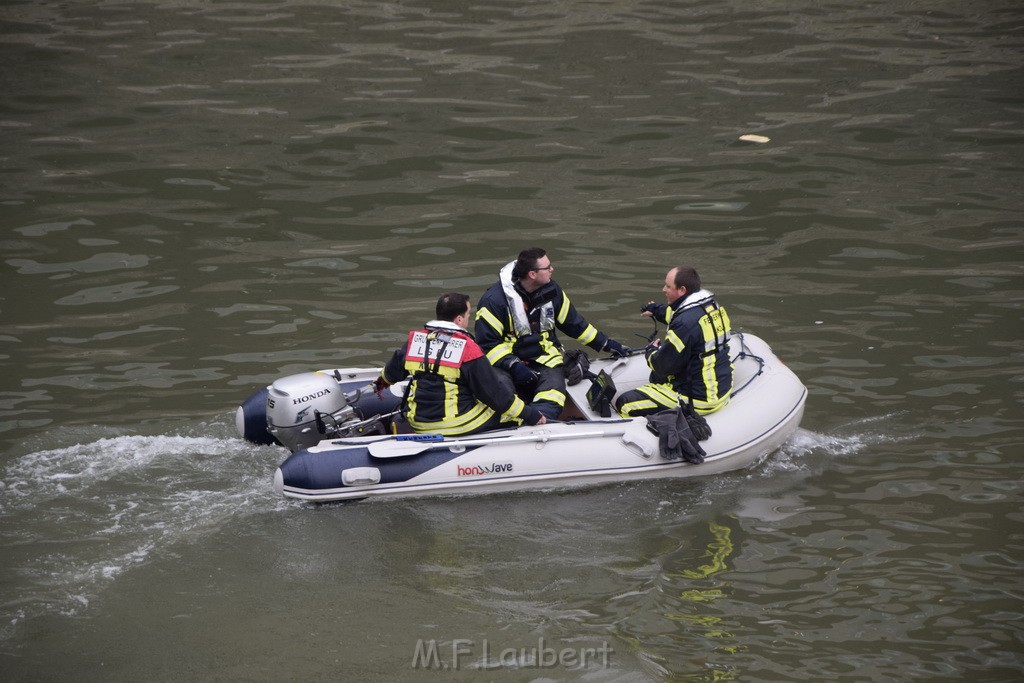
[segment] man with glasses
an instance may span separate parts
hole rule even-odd
[[[622,356],[628,351],[623,345],[599,331],[579,314],[563,290],[552,278],[554,266],[544,249],[535,247],[521,251],[516,261],[509,262],[499,273],[499,280],[486,291],[478,304],[475,327],[475,336],[491,364],[503,372],[497,374],[502,381],[512,383],[520,394],[533,394],[532,405],[549,419],[558,419],[566,400],[566,383],[564,369],[563,350],[556,331],[560,331],[599,352],[605,351]]]

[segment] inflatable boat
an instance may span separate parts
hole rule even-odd
[[[713,434],[700,444],[706,454],[700,465],[662,456],[659,439],[645,418],[622,418],[607,409],[607,398],[645,383],[650,375],[643,354],[592,360],[588,379],[568,388],[568,399],[561,421],[459,437],[403,433],[400,409],[404,384],[393,385],[377,395],[371,387],[380,370],[371,368],[324,370],[285,377],[254,393],[236,411],[236,427],[243,438],[256,443],[278,443],[293,452],[276,469],[273,488],[287,497],[319,502],[388,497],[489,492],[578,486],[650,478],[706,476],[751,467],[780,447],[799,427],[807,394],[805,387],[761,339],[749,333],[736,332],[729,343],[734,367],[734,390],[729,404],[705,418]]]

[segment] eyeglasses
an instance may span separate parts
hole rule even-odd
[[[553,271],[553,265],[549,265],[545,267],[538,267],[533,269],[533,270],[538,271]]]

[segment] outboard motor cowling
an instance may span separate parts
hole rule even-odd
[[[280,443],[293,452],[316,444],[326,436],[321,430],[323,422],[318,426],[318,416],[331,415],[337,423],[356,418],[354,411],[348,404],[348,400],[337,379],[330,375],[318,372],[312,372],[288,376],[277,380],[268,389],[266,411],[268,430]]]

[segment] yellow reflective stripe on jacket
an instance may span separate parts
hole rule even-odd
[[[719,395],[719,385],[715,366],[716,362],[715,355],[704,357],[702,364],[702,377],[707,397],[705,402],[709,405],[717,403]]]
[[[512,355],[513,351],[512,343],[504,342],[491,349],[486,355],[487,361],[493,365],[507,356]]]
[[[485,321],[490,327],[500,334],[504,334],[505,325],[487,308],[479,308],[477,311],[476,319]]]
[[[720,396],[720,389],[716,367],[718,359],[715,351],[728,341],[728,332],[730,328],[730,322],[727,314],[723,308],[717,307],[710,310],[705,309],[705,315],[700,318],[699,322],[704,340],[705,352],[702,356],[701,375],[707,396],[705,401],[695,401],[695,409],[700,403],[703,410],[712,411],[717,409],[724,405],[723,400],[728,400],[728,391],[726,396]]]
[[[446,366],[441,366],[437,368],[436,373],[446,379],[454,381],[460,376],[460,369]],[[407,360],[404,366],[411,376],[420,371],[426,371],[425,363]],[[432,363],[429,372],[434,372]]]
[[[564,406],[566,398],[564,393],[556,389],[552,389],[540,392],[535,395],[533,400],[534,402],[545,401],[556,404],[560,406]]]
[[[557,324],[564,324],[567,318],[570,306],[570,302],[568,296],[562,291],[562,301],[561,305],[556,313],[556,318]]]
[[[473,422],[475,427],[477,422],[481,423],[487,420],[495,412],[478,400],[473,408],[460,416],[459,407],[460,387],[454,382],[442,381],[444,392],[443,406],[444,414],[443,420],[435,422],[426,422],[417,420],[418,404],[416,400],[416,391],[411,391],[408,397],[408,417],[410,425],[414,426],[418,424],[433,431],[449,428],[463,427],[467,421]],[[483,419],[477,420],[477,416],[483,414]]]
[[[408,420],[411,427],[418,432],[427,431],[447,435],[456,435],[475,430],[488,421],[493,416],[494,411],[479,401],[473,409],[453,419],[429,422],[421,422],[415,418],[415,411],[412,407],[412,402],[410,402],[410,409]]]
[[[537,358],[533,361],[546,367],[556,367],[563,364],[563,352],[551,342],[546,332],[542,337],[541,346],[544,352]]]
[[[486,357],[489,363],[493,365],[505,357],[513,354],[513,350],[514,338],[510,339],[505,332],[505,325],[488,309],[480,307],[477,311],[476,319],[483,321],[497,333],[502,336],[503,341],[495,346],[486,353]]]
[[[587,327],[581,335],[577,338],[582,344],[586,345],[594,341],[598,334],[598,330],[593,325],[588,323]]]
[[[571,304],[568,295],[562,290],[562,302],[556,315],[557,325],[563,325],[567,320]],[[586,346],[598,336],[598,331],[593,325],[588,323],[587,326],[580,335],[575,338]]]
[[[695,401],[695,407],[701,403],[706,404],[705,409],[720,402],[719,393],[719,383],[716,369],[717,361],[717,355],[712,353],[703,356],[701,360],[701,378],[705,389],[706,397],[705,401]]]
[[[712,351],[727,341],[728,330],[730,329],[730,322],[727,314],[722,307],[708,311],[706,309],[705,315],[698,319],[704,341],[704,351],[707,353]]]
[[[677,335],[675,331],[670,329],[667,333],[663,342],[671,344],[675,348],[678,353],[682,353],[685,345],[682,339]]]
[[[526,404],[521,398],[516,395],[511,405],[502,415],[503,421],[515,421],[520,424],[522,423],[522,414],[526,408]]]
[[[449,420],[458,416],[458,400],[460,392],[457,384],[445,382],[445,390],[444,411],[445,419]]]

